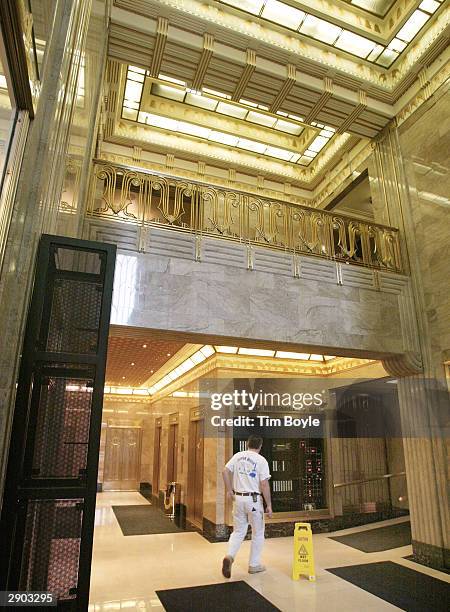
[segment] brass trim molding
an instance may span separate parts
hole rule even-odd
[[[34,118],[33,94],[31,90],[30,83],[36,84],[37,78],[33,73],[31,61],[28,53],[32,47],[31,36],[32,19],[30,13],[25,13],[24,4],[13,0],[1,0],[0,5],[0,19],[8,64],[11,69],[11,78],[13,86],[14,95],[18,108],[29,112],[30,118]]]

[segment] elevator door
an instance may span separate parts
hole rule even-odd
[[[190,424],[189,449],[189,491],[188,520],[201,527],[203,522],[203,499],[204,451],[203,428],[203,420],[193,420]]]
[[[161,449],[161,427],[158,423],[155,427],[154,446],[153,476],[152,489],[152,494],[158,498],[159,494],[160,484],[160,471]]]
[[[168,483],[172,482],[176,482],[177,476],[177,460],[178,438],[178,424],[174,423],[169,426],[168,445],[167,472],[167,479]]]
[[[140,479],[141,429],[136,427],[108,427],[107,434],[105,456],[104,481],[103,486],[104,490],[138,490]]]

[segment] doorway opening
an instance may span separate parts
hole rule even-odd
[[[201,386],[205,380],[238,381],[250,389],[271,389],[272,380],[302,381],[308,379],[320,380],[323,388],[350,384],[356,379],[384,379],[386,373],[377,359],[344,357],[305,352],[305,348],[271,344],[254,346],[236,339],[209,338],[201,336],[112,326],[110,336],[103,414],[91,588],[91,601],[117,601],[138,593],[143,597],[168,581],[174,588],[183,585],[185,555],[206,554],[209,543],[227,540],[232,526],[232,506],[226,499],[221,473],[225,463],[233,453],[245,448],[246,438],[238,428],[233,428],[224,436],[212,436],[201,400]],[[322,525],[359,524],[408,513],[402,441],[371,439],[336,440],[329,436],[305,437],[299,433],[292,437],[282,435],[265,437],[262,453],[269,461],[274,518],[266,522],[266,538],[290,534],[296,521],[314,521]],[[128,578],[133,588],[114,583],[110,576],[119,576],[128,561],[134,569]],[[171,575],[162,577],[162,566],[170,561]],[[103,571],[106,557],[110,558],[108,575]]]

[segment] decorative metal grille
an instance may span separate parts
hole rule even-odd
[[[349,262],[374,268],[400,272],[402,268],[398,231],[393,228],[348,217],[334,213],[269,199],[250,194],[162,175],[140,172],[106,163],[97,163],[94,168],[92,189],[87,214],[92,217],[97,217],[125,222],[141,226],[162,225],[177,230],[281,250],[292,253],[312,255],[334,260]]]
[[[93,386],[93,378],[80,379],[53,375],[55,376],[44,376],[38,383],[40,387],[32,472],[33,478],[78,478],[86,471]]]
[[[78,576],[83,508],[82,499],[76,499],[64,500],[32,500],[28,502],[25,526],[25,534],[22,559],[20,583],[19,589],[26,591],[46,591],[54,593],[59,601],[75,599]]]

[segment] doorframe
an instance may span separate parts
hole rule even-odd
[[[187,511],[186,509],[187,520],[194,525],[203,529],[203,520],[199,523],[195,518],[195,475],[196,471],[195,452],[195,446],[193,443],[193,431],[194,433],[193,423],[198,422],[204,422],[204,411],[201,407],[191,408],[189,422],[188,445],[188,463],[187,486]],[[204,479],[204,448],[203,446],[202,475],[202,515],[203,517]]]
[[[155,418],[154,433],[153,464],[152,477],[152,495],[157,504],[159,504],[159,493],[160,483],[161,463],[162,437],[162,417]],[[158,437],[158,444],[156,443]]]
[[[168,433],[167,463],[167,481],[170,482],[177,481],[178,471],[178,449],[179,427],[179,412],[169,414]],[[171,437],[170,433],[172,428],[176,431],[176,435],[174,439],[174,449],[171,448]],[[169,478],[170,472],[172,471],[173,478]]]

